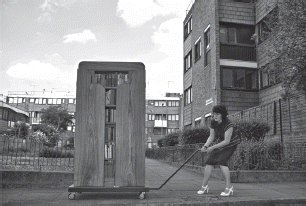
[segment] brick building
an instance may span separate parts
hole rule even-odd
[[[277,78],[261,71],[268,62],[267,55],[261,51],[265,46],[265,41],[257,41],[257,37],[263,35],[266,26],[263,20],[273,9],[276,1],[256,0],[195,0],[187,11],[184,23],[184,101],[183,115],[184,117],[183,123],[184,127],[204,126],[211,116],[211,110],[214,105],[219,104],[225,105],[228,109],[230,114],[232,114],[261,105],[265,105],[280,99],[280,92],[282,88]]]
[[[165,137],[168,134],[175,132],[182,129],[182,98],[180,94],[167,93],[165,97],[146,97],[146,121],[145,130],[147,146],[149,148],[156,145],[158,140]]]

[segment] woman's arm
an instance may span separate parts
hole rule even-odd
[[[230,128],[226,130],[224,137],[224,140],[221,142],[209,148],[209,149],[213,150],[227,145],[229,144],[232,136],[233,131],[233,127],[230,127]]]
[[[204,146],[209,147],[210,144],[214,141],[215,135],[214,129],[210,128],[210,135],[207,140],[205,144],[204,145]]]
[[[206,150],[213,141],[214,141],[215,135],[214,129],[210,128],[210,135],[207,140],[203,147],[201,149],[204,153]]]

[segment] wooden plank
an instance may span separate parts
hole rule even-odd
[[[105,90],[103,86],[98,84],[91,84],[93,72],[89,72],[83,68],[78,70],[77,88],[76,121],[75,147],[74,180],[75,186],[104,186],[104,131],[105,121],[104,117],[105,113]]]
[[[144,141],[145,135],[144,131],[145,125],[145,75],[144,70],[138,70],[136,71],[130,72],[131,80],[131,84],[120,85],[117,89],[117,95],[116,130],[117,134],[116,135],[117,139],[116,144],[116,162],[115,185],[118,186],[145,186],[145,158]]]

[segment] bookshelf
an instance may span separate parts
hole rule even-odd
[[[77,81],[75,151],[74,187],[123,187],[144,187],[145,183],[145,150],[144,146],[145,110],[145,71],[143,63],[131,62],[86,62],[79,63]]]

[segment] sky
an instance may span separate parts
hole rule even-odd
[[[183,93],[183,22],[186,12],[191,0],[1,0],[0,18],[1,22],[0,55],[1,68],[0,73],[0,94],[8,95],[8,91],[60,91],[76,91],[77,69],[80,61],[113,61],[144,62],[146,69],[146,87],[147,95],[154,96],[165,95],[166,92],[174,92]]]

